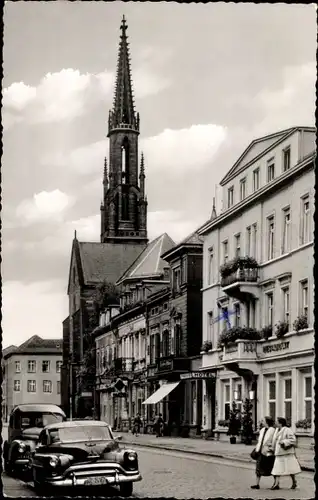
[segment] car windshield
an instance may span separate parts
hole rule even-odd
[[[110,440],[114,439],[108,426],[92,426],[88,425],[86,426],[67,427],[57,428],[53,428],[49,430],[51,441],[52,443],[57,442],[68,443],[72,442],[91,441],[99,441]]]
[[[46,425],[58,423],[63,421],[63,415],[47,412],[29,412],[27,413],[21,413],[21,428],[24,429],[35,427],[42,428],[46,426]]]

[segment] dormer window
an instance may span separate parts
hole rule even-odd
[[[290,169],[290,147],[288,147],[283,150],[283,172],[285,172]]]
[[[172,284],[173,290],[176,294],[177,293],[180,291],[181,279],[181,272],[180,267],[176,267],[178,268],[173,269],[173,282]]]

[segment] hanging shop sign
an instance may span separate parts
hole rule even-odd
[[[182,374],[180,374],[180,378],[181,380],[194,379],[214,379],[216,378],[216,374],[213,372],[205,372],[202,371],[198,372],[190,372]]]

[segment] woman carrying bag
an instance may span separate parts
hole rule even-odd
[[[265,417],[263,422],[264,427],[260,430],[258,442],[255,448],[251,454],[252,458],[256,460],[256,484],[251,486],[252,489],[259,489],[260,479],[263,476],[271,476],[275,458],[272,449],[274,434],[275,434],[274,421],[271,417]]]
[[[273,441],[273,447],[275,455],[275,460],[272,474],[274,477],[274,484],[271,489],[276,490],[280,489],[279,482],[280,477],[290,475],[292,480],[292,484],[291,489],[295,489],[297,486],[295,475],[301,472],[301,469],[295,453],[296,441],[296,436],[288,426],[285,418],[279,417],[277,421],[278,428],[276,429]]]

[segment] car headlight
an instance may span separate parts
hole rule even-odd
[[[49,465],[54,468],[58,466],[59,462],[59,458],[57,456],[53,456],[50,458]]]
[[[18,451],[21,454],[25,452],[26,450],[26,444],[22,442],[19,444]]]
[[[126,455],[128,460],[131,461],[132,461],[136,460],[137,456],[136,452],[128,452]]]

